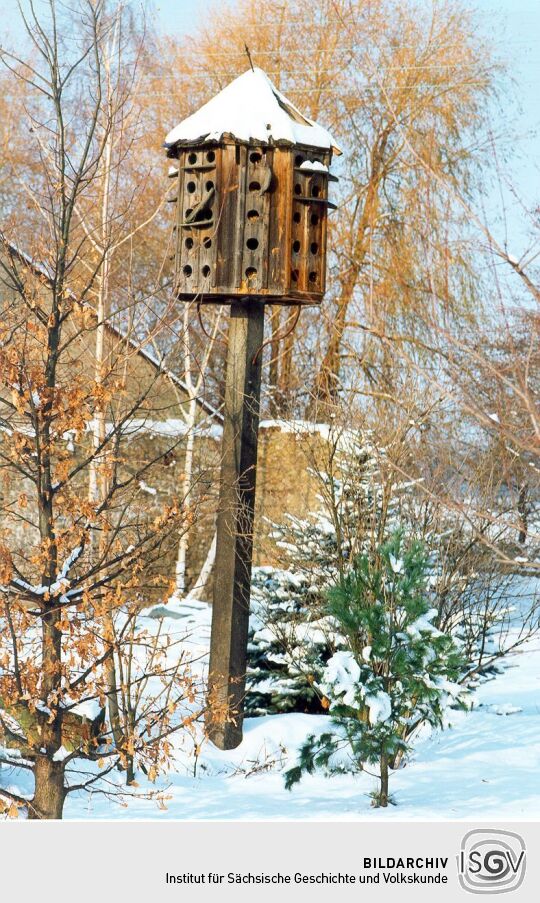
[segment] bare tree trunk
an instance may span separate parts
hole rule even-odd
[[[62,819],[63,807],[66,794],[64,784],[64,763],[52,761],[48,756],[41,755],[36,758],[34,771],[35,779],[35,791],[31,806],[29,807],[28,818],[32,820],[57,820]]]
[[[107,687],[107,705],[110,725],[115,744],[120,752],[123,746],[124,738],[118,700],[118,684],[115,659],[114,656],[114,625],[111,612],[107,612],[104,616],[104,620],[106,632],[110,635],[110,649],[111,653],[104,663],[104,670]]]
[[[379,805],[381,807],[388,807],[389,789],[389,756],[385,753],[381,753],[380,762],[380,782]]]
[[[335,314],[331,320],[327,347],[316,378],[314,389],[314,398],[315,414],[317,405],[322,403],[323,407],[335,404],[338,397],[341,349],[347,321],[347,316],[353,297],[358,278],[366,259],[370,242],[370,237],[377,222],[380,204],[379,194],[386,173],[385,154],[390,130],[387,126],[380,134],[371,152],[370,178],[366,190],[359,223],[357,227],[353,229],[354,241],[350,251],[348,268],[344,276]]]
[[[316,378],[314,390],[313,415],[318,416],[319,407],[323,416],[328,406],[334,406],[338,400],[341,346],[346,324],[346,318],[356,282],[356,272],[353,277],[349,278],[343,287],[337,302],[337,308],[333,317],[326,351],[321,364]]]
[[[191,501],[193,478],[194,448],[195,430],[197,426],[197,399],[201,392],[204,373],[218,333],[221,311],[219,312],[199,370],[199,375],[195,383],[192,375],[193,365],[190,342],[189,319],[189,306],[184,304],[183,338],[184,342],[184,381],[189,397],[189,404],[186,425],[187,435],[182,484],[182,497],[183,505],[187,507]],[[175,595],[179,597],[184,596],[186,589],[186,580],[187,558],[189,549],[190,535],[187,526],[183,526],[179,540],[175,571]],[[210,560],[209,569],[204,565],[200,576],[194,585],[194,589],[207,582],[215,556],[215,546],[211,546],[207,562]],[[199,597],[194,593],[193,598]]]
[[[186,442],[182,486],[182,501],[184,506],[189,506],[192,484],[194,448],[194,434],[196,423],[197,404],[192,385],[190,380],[187,384],[191,395],[187,427],[188,432]],[[183,596],[186,590],[186,580],[187,558],[189,543],[189,530],[185,527],[180,535],[175,571],[175,596]]]
[[[271,319],[271,334],[270,353],[269,372],[270,394],[270,412],[272,417],[276,417],[280,411],[281,407],[280,364],[280,346],[279,333],[281,318],[281,312],[278,306],[274,305],[272,308]]]
[[[98,249],[101,257],[101,266],[98,278],[97,319],[95,354],[95,376],[96,386],[103,385],[105,369],[105,333],[110,283],[111,253],[111,232],[110,199],[113,146],[115,135],[115,111],[113,107],[113,87],[111,81],[111,61],[115,52],[119,33],[119,14],[116,21],[104,59],[107,92],[106,125],[107,132],[104,148],[101,177],[101,190],[100,233]],[[108,482],[104,460],[98,460],[97,449],[102,448],[101,456],[104,456],[103,447],[106,437],[106,417],[102,400],[96,404],[92,426],[94,456],[89,465],[89,501],[96,506],[107,496]],[[105,634],[108,638],[111,654],[103,665],[107,684],[107,701],[110,726],[116,746],[121,749],[123,736],[118,699],[118,691],[114,649],[114,624],[111,611],[104,615]],[[91,548],[92,553],[98,554],[98,550]]]
[[[518,541],[521,545],[526,543],[528,531],[528,516],[529,512],[528,501],[528,486],[526,482],[523,482],[520,486],[518,500],[518,509],[520,528],[518,537]]]
[[[49,701],[58,695],[62,682],[62,633],[57,623],[56,598],[46,601],[41,621],[42,679],[40,695],[43,705],[52,709],[50,717],[42,712],[37,713],[41,728],[40,749],[36,759],[34,796],[32,802],[37,818],[61,818],[64,798],[64,766],[54,761],[54,756],[61,746],[63,717],[61,708]],[[42,573],[42,586],[51,586],[55,581],[58,565],[58,552],[53,504],[51,444],[52,405],[49,398],[42,407],[43,425],[41,429],[37,425],[36,434],[39,438],[39,448],[43,450],[38,467],[38,484],[39,530],[42,543],[47,550],[47,557]],[[51,391],[55,388],[61,328],[57,297],[53,297],[53,311],[48,334],[46,373],[46,384]],[[63,278],[64,259],[58,267]],[[60,279],[60,293],[62,288]]]
[[[34,772],[35,786],[34,795],[28,817],[35,819],[61,819],[65,794],[63,762],[55,762],[53,758],[55,752],[61,747],[62,725],[59,713],[50,724],[43,718],[41,740],[45,754],[37,754]],[[54,675],[58,674],[61,661],[61,634],[54,625],[51,619],[55,615],[44,616],[42,645],[43,651],[43,662],[49,673],[44,679],[44,693],[45,699],[56,683]]]
[[[215,532],[208,552],[208,553],[198,578],[189,594],[188,598],[196,600],[200,600],[204,594],[204,591],[214,565],[216,553],[217,537]]]
[[[292,401],[293,383],[293,356],[295,341],[294,332],[290,332],[283,340],[284,347],[282,352],[280,366],[279,387],[280,409],[284,416],[289,416]]]
[[[134,758],[132,754],[128,754],[126,758],[126,783],[129,787],[135,780],[136,775],[134,765]]]

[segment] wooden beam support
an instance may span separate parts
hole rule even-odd
[[[231,304],[227,358],[220,498],[217,522],[217,537],[209,673],[209,701],[207,725],[210,738],[220,749],[233,749],[241,743],[246,667],[253,538],[253,531],[262,356],[261,350],[264,332],[264,303],[248,300]]]

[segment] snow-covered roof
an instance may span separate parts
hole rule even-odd
[[[268,144],[306,145],[311,147],[331,150],[338,155],[341,151],[331,134],[321,126],[304,116],[274,85],[263,70],[254,67],[237,78],[197,111],[174,128],[166,137],[165,146],[170,147],[180,144],[191,144],[203,141],[219,141],[225,136],[229,136],[241,142],[254,142]]]

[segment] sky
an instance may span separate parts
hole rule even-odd
[[[540,7],[540,0],[471,0],[470,5],[480,12],[480,21],[488,34],[492,33],[498,46],[507,52],[523,109],[522,129],[524,133],[540,124]],[[217,6],[224,5],[215,0],[153,0],[156,24],[162,33],[188,35],[207,22],[210,10]],[[17,0],[0,0],[0,35],[8,33],[13,43],[19,43],[22,34],[17,7]],[[227,5],[234,6],[236,0],[228,0]],[[36,0],[37,10],[43,0]]]
[[[513,134],[512,187],[529,208],[533,203],[540,204],[540,0],[465,0],[471,7],[479,12],[478,20],[481,27],[508,61],[513,83],[506,108],[499,114],[500,121],[494,123],[494,133],[511,129]],[[493,186],[486,203],[486,215],[494,227],[499,239],[505,242],[508,234],[508,250],[519,260],[530,248],[529,224],[510,187],[501,190]],[[155,0],[158,25],[164,33],[188,34],[207,22],[212,7],[220,3],[210,0]],[[234,6],[235,0],[228,0],[227,5]]]
[[[512,176],[518,192],[529,206],[540,201],[540,0],[470,0],[470,5],[479,11],[479,25],[508,59],[513,83],[507,107],[500,112],[500,121],[494,124],[496,133],[511,128],[516,154],[512,161]],[[209,12],[213,7],[226,5],[210,0],[152,0],[155,13],[155,22],[162,34],[189,35],[208,20]],[[21,41],[22,33],[17,8],[17,0],[0,0],[0,35],[8,33],[9,44],[16,45]],[[520,247],[511,250],[520,257],[525,237],[515,235]],[[517,224],[523,219],[517,209],[507,215]],[[496,206],[498,194],[494,193],[491,200]],[[506,204],[512,205],[512,198],[508,195],[505,199]],[[35,0],[37,10],[44,0]],[[234,6],[236,0],[228,0],[227,5]]]
[[[540,104],[536,98],[540,93],[540,0],[471,0],[470,6],[480,11],[480,19],[487,32],[498,36],[497,44],[508,50],[515,78],[521,87],[526,116],[536,123],[540,122]],[[211,9],[216,6],[225,5],[213,0],[153,0],[156,17],[156,23],[162,32],[180,35],[188,34],[207,21]],[[8,32],[14,41],[20,40],[22,32],[18,19],[17,0],[0,0],[0,34]],[[234,6],[235,0],[228,0],[227,5]],[[36,0],[37,10],[43,0]]]

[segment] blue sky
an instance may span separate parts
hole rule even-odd
[[[507,105],[500,115],[501,122],[494,122],[494,133],[511,130],[513,148],[516,152],[512,160],[512,176],[513,186],[527,207],[540,203],[540,69],[540,0],[470,0],[471,8],[478,10],[480,26],[489,35],[508,61],[513,84]],[[493,189],[488,199],[488,218],[493,224],[500,240],[505,241],[506,228],[502,225],[505,219],[508,230],[508,249],[519,259],[529,247],[529,227],[518,204],[509,188],[504,191],[504,209],[501,200],[501,191]],[[216,3],[211,0],[154,0],[160,26],[164,32],[188,33],[199,25],[204,25],[209,12]],[[235,5],[233,0],[226,5]]]
[[[537,99],[540,94],[540,0],[471,0],[471,5],[481,12],[480,20],[488,33],[493,34],[498,45],[507,51],[523,110],[522,131],[525,132],[540,125],[540,104]],[[153,0],[158,26],[163,33],[188,34],[199,25],[204,24],[210,9],[221,4],[208,0]],[[0,0],[1,19],[0,34],[7,32],[15,44],[20,38],[22,33],[18,19],[17,0]],[[38,9],[43,0],[35,0]],[[234,0],[230,0],[230,5],[234,5]]]
[[[514,83],[507,106],[501,113],[501,122],[494,124],[497,132],[511,126],[516,156],[513,165],[513,178],[520,194],[528,206],[540,202],[540,72],[540,0],[471,0],[471,6],[479,11],[481,26],[506,55]],[[211,8],[221,4],[207,0],[152,0],[158,26],[163,33],[188,34],[204,23]],[[0,0],[1,17],[0,34],[8,32],[10,44],[20,43],[22,32],[18,18],[17,0]],[[513,252],[520,256],[521,248],[514,248]],[[37,9],[44,0],[35,0]],[[230,0],[230,5],[234,5],[235,0]],[[523,237],[518,240],[521,246]],[[493,203],[497,202],[494,194]]]

